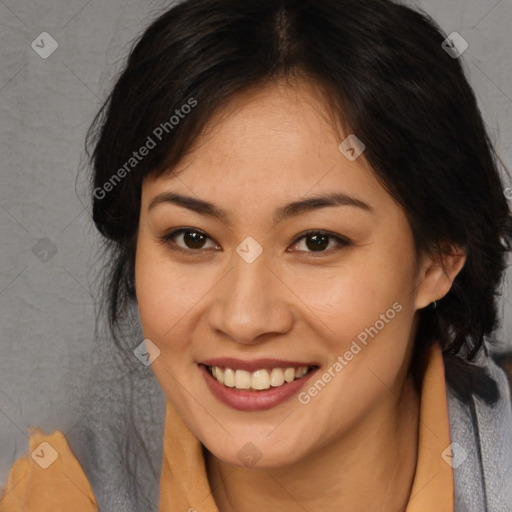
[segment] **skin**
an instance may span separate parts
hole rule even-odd
[[[439,257],[416,258],[411,230],[403,210],[383,188],[362,155],[352,163],[338,149],[341,138],[330,122],[322,98],[306,83],[294,86],[276,83],[266,88],[236,97],[211,119],[206,131],[172,174],[144,179],[136,257],[136,285],[138,305],[144,333],[162,352],[152,365],[161,387],[190,430],[208,450],[205,463],[215,501],[222,512],[290,511],[317,510],[331,511],[406,510],[417,460],[419,395],[408,372],[419,310],[445,296],[466,258],[460,249]],[[366,327],[370,327],[397,301],[403,308],[306,406],[293,397],[270,411],[239,412],[221,403],[211,394],[197,364],[211,357],[232,357],[249,360],[266,357],[317,363],[322,375]],[[321,207],[286,219],[273,227],[273,210],[289,202],[332,191],[343,192],[370,205],[372,212],[352,206]],[[227,211],[231,225],[171,203],[161,203],[148,211],[149,204],[158,194],[171,191],[206,200]],[[307,230],[324,230],[349,240],[346,246],[329,237],[324,251],[315,252],[310,238],[298,238]],[[202,248],[189,244],[181,234],[164,245],[159,238],[182,226],[206,233]],[[235,250],[250,235],[264,250],[253,263],[247,263]],[[236,453],[250,441],[262,455],[255,467],[244,467]]]

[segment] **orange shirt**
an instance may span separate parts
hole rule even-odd
[[[69,447],[63,434],[57,430],[51,435],[46,435],[36,428],[29,433],[29,456],[19,458],[12,467],[0,503],[0,512],[98,512],[98,506],[88,480]],[[417,466],[406,512],[453,512],[454,503],[453,470],[446,461],[450,439],[443,360],[440,344],[433,344],[427,353],[428,361],[422,383],[419,429],[419,445]],[[184,511],[197,509],[203,512],[218,512],[209,486],[201,444],[187,428],[171,404],[167,400],[160,491],[160,512]]]

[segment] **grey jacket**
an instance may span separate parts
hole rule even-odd
[[[98,375],[108,375],[110,380],[99,383],[96,378],[95,392],[89,394],[90,402],[81,405],[76,426],[64,435],[88,478],[98,502],[100,512],[158,512],[159,490],[165,417],[165,397],[150,367],[135,366],[127,371],[126,362],[119,366],[120,372],[112,372],[111,358],[108,366]],[[481,352],[475,364],[468,368],[460,365],[461,359],[444,354],[448,410],[452,443],[455,498],[455,512],[512,512],[512,417],[510,391],[506,375],[503,370]],[[134,474],[137,485],[128,477]],[[485,402],[485,395],[489,400],[495,404]]]
[[[478,377],[462,379],[458,376],[454,357],[444,356],[447,385],[447,400],[452,443],[457,443],[454,453],[456,459],[458,449],[464,462],[457,461],[453,466],[455,494],[455,512],[512,512],[512,419],[510,390],[507,378],[502,369],[480,351],[479,355],[475,362],[484,369],[496,384],[496,388],[492,385],[492,381],[486,382]],[[477,388],[484,395],[492,396],[496,390],[496,402],[491,406],[476,392]],[[458,392],[458,388],[462,388],[462,393]]]

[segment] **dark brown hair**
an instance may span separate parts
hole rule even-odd
[[[439,251],[442,246],[457,245],[467,250],[467,260],[448,294],[433,308],[421,310],[413,363],[426,345],[437,338],[446,352],[461,354],[469,362],[497,326],[497,295],[510,247],[510,213],[494,153],[473,92],[465,76],[460,59],[453,58],[441,46],[446,36],[428,15],[386,0],[186,0],[163,13],[149,26],[131,52],[128,61],[90,130],[87,143],[92,164],[92,203],[94,223],[104,238],[107,258],[103,278],[105,307],[112,336],[132,361],[134,348],[142,339],[134,339],[135,313],[134,265],[142,181],[147,175],[169,173],[189,150],[214,113],[237,93],[255,90],[282,79],[293,85],[303,79],[315,84],[341,126],[349,127],[366,146],[364,155],[385,188],[403,206],[412,229],[417,253]],[[148,136],[159,141],[143,158],[132,161],[133,153],[148,143]],[[182,108],[195,102],[194,109]],[[120,340],[126,335],[126,347]]]
[[[418,251],[436,251],[443,243],[456,244],[467,250],[467,261],[446,297],[437,304],[436,310],[422,310],[416,343],[422,346],[437,338],[444,349],[456,353],[466,344],[469,361],[497,324],[496,292],[505,266],[506,251],[510,249],[510,213],[491,144],[472,90],[466,79],[459,59],[453,59],[441,46],[445,36],[428,16],[386,0],[242,0],[187,0],[164,13],[144,33],[129,56],[128,62],[90,131],[88,141],[92,151],[93,175],[93,218],[98,229],[108,241],[110,258],[107,270],[109,322],[116,341],[130,301],[135,300],[133,274],[142,180],[150,174],[169,173],[190,147],[214,112],[235,94],[285,78],[290,82],[301,78],[317,84],[338,119],[366,144],[365,156],[383,185],[405,209]],[[155,148],[107,192],[104,185],[123,167],[159,126],[166,126]],[[174,127],[169,124],[170,117],[193,99],[198,104]]]

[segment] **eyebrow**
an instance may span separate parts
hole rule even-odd
[[[375,213],[373,208],[368,203],[344,193],[339,192],[337,193],[327,193],[292,202],[276,209],[273,216],[274,227],[285,219],[323,208],[330,207],[348,206],[357,208],[371,213]],[[231,226],[228,212],[217,206],[207,201],[188,196],[183,195],[173,192],[166,192],[158,195],[153,198],[148,207],[148,212],[159,204],[166,203],[171,203],[193,211],[199,214],[211,217],[220,220],[227,225]]]

